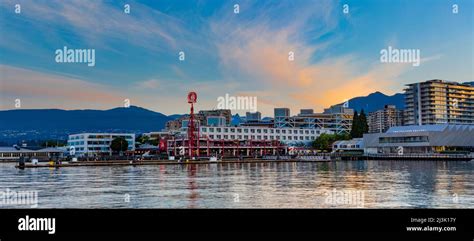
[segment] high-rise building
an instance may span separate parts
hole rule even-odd
[[[368,120],[369,133],[383,133],[387,131],[390,127],[397,126],[401,126],[403,122],[403,111],[397,109],[395,105],[385,105],[384,109],[378,110],[374,112],[369,113]]]
[[[463,124],[474,125],[474,87],[466,84],[462,84],[455,82],[449,82],[441,80],[429,80],[424,82],[409,84],[405,91],[405,102],[406,106],[405,119],[405,125],[410,125],[449,124]]]

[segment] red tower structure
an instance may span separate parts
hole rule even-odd
[[[189,104],[191,105],[190,110],[190,115],[188,125],[188,143],[189,155],[191,159],[194,157],[194,151],[193,153],[195,143],[194,143],[196,139],[195,132],[194,127],[195,129],[195,124],[194,109],[193,105],[197,102],[197,96],[196,92],[189,92],[187,98]],[[196,137],[199,138],[199,137],[200,136]]]

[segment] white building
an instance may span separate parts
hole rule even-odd
[[[330,130],[313,128],[315,129],[293,128],[278,128],[260,127],[248,126],[226,127],[220,127],[200,126],[200,134],[208,137],[212,140],[278,140],[286,144],[293,144],[302,143],[307,144],[315,140],[321,133],[333,134],[334,132]]]
[[[333,143],[333,151],[363,151],[364,149],[364,143],[363,138],[353,138],[355,139],[347,140],[343,140],[337,141]]]
[[[113,152],[110,148],[111,141],[116,138],[121,137],[125,138],[128,143],[128,151],[135,151],[135,134],[125,133],[83,133],[77,134],[69,135],[68,142],[68,148],[74,147],[76,155],[82,155],[86,154],[90,155],[107,153],[111,154]]]

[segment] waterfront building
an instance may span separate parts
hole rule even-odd
[[[367,154],[415,154],[437,153],[450,152],[474,152],[474,125],[459,125],[439,124],[437,125],[425,125],[419,126],[415,125],[409,126],[400,126],[392,127],[385,133],[364,134],[363,138],[364,142],[364,152]]]
[[[128,151],[135,151],[135,134],[131,133],[81,133],[77,134],[69,135],[68,142],[68,148],[74,147],[75,153],[80,156],[85,155],[98,155],[107,154],[111,155],[112,151],[110,145],[113,139],[120,137],[124,138],[128,143]]]
[[[387,131],[390,127],[397,126],[401,126],[403,122],[403,111],[399,110],[393,105],[385,105],[384,109],[369,113],[368,117],[368,121],[369,133],[382,133]]]
[[[317,138],[321,133],[333,134],[333,131],[326,129],[317,129],[319,128],[308,129],[292,127],[284,128],[250,126],[223,127],[200,126],[199,131],[203,136],[213,140],[272,140],[279,141],[286,144],[309,144]]]
[[[276,140],[250,140],[252,139],[244,140],[212,140],[206,137],[201,137],[193,143],[192,156],[199,158],[200,157],[257,157],[269,155],[275,156],[287,154],[287,146]],[[178,136],[173,139],[167,141],[167,154],[170,156],[190,156],[190,146],[189,139],[183,135],[182,137]]]
[[[355,139],[347,140],[342,140],[336,141],[332,144],[333,148],[331,149],[335,152],[342,151],[358,151],[362,152],[364,149],[364,147],[363,138],[353,138]]]
[[[405,90],[405,109],[406,107],[405,125],[420,125],[443,124],[461,124],[474,125],[474,87],[470,85],[436,79],[418,83],[408,84]]]
[[[60,149],[51,147],[38,149],[20,147],[16,145],[12,147],[0,147],[0,161],[16,161],[20,159],[20,157],[31,158],[42,160],[46,160],[58,158],[63,156],[64,151]]]

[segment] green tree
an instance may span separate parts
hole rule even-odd
[[[312,144],[313,148],[320,150],[332,150],[332,145],[335,141],[342,140],[346,140],[350,139],[350,135],[348,134],[330,134],[322,133]]]
[[[352,123],[352,127],[350,132],[350,136],[353,138],[357,138],[358,134],[359,136],[360,128],[360,121],[359,116],[357,111],[354,111],[354,113]]]
[[[360,136],[358,137],[362,137],[364,135],[362,134],[368,133],[368,128],[367,117],[363,109],[362,109],[360,114],[359,117],[360,131]]]
[[[127,150],[128,148],[128,142],[125,138],[121,137],[118,137],[113,139],[110,145],[110,149],[111,148],[113,152],[122,152]]]
[[[42,141],[40,145],[42,147],[59,147],[66,146],[67,143],[63,140],[45,140],[47,141]]]

